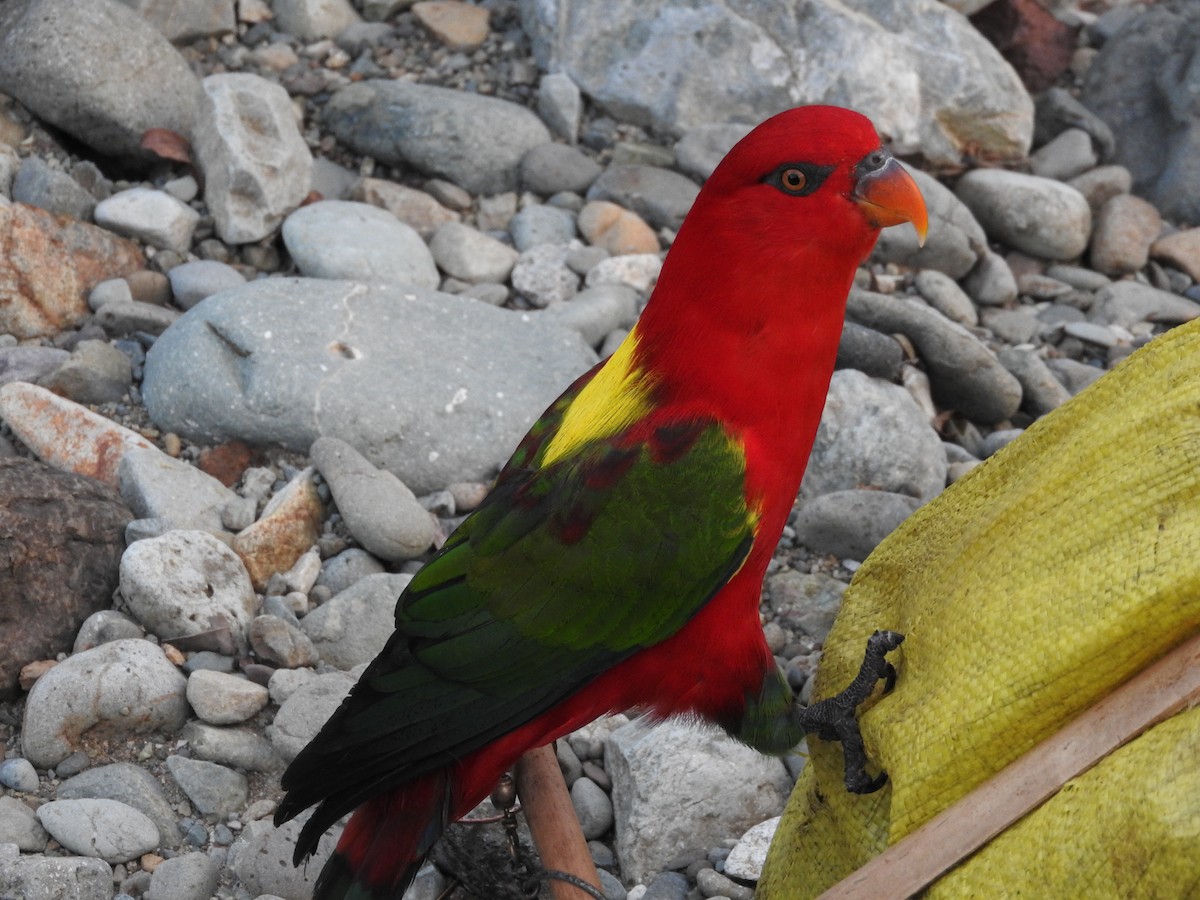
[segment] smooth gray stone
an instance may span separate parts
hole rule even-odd
[[[575,332],[538,320],[537,316],[494,308],[478,301],[416,289],[335,281],[284,278],[260,280],[206,299],[161,336],[146,356],[143,392],[148,412],[159,427],[208,444],[235,438],[258,444],[277,444],[304,454],[325,433],[345,440],[377,466],[390,470],[420,496],[461,480],[489,480],[543,410],[570,382],[596,362],[596,355]]]
[[[845,321],[840,339],[835,366],[839,369],[847,368],[859,370],[873,377],[889,380],[894,379],[903,361],[904,350],[894,338],[852,321]]]
[[[583,194],[601,173],[602,169],[592,158],[576,148],[558,143],[548,143],[533,147],[522,157],[520,165],[520,183],[522,188],[544,197],[566,191]]]
[[[390,472],[376,468],[351,445],[335,437],[323,436],[315,441],[310,451],[310,458],[327,482],[348,529],[352,535],[364,548],[385,561],[394,562],[415,558],[427,550],[435,538],[435,527],[430,515],[418,502],[412,491]]]
[[[1009,348],[999,350],[998,357],[1001,363],[1021,382],[1023,393],[1023,404],[1034,414],[1040,416],[1053,410],[1070,399],[1071,394],[1055,376],[1044,360],[1034,352]]]
[[[62,782],[56,795],[61,800],[91,797],[118,800],[140,811],[158,826],[158,833],[165,847],[178,847],[181,835],[174,811],[157,779],[143,768],[130,762],[115,762],[106,766],[97,766]]]
[[[166,759],[166,767],[197,810],[202,814],[223,818],[230,814],[244,809],[248,798],[248,784],[245,776],[217,763],[174,755]]]
[[[14,201],[31,205],[59,214],[86,221],[91,218],[97,200],[70,175],[60,169],[51,166],[39,157],[31,156],[23,161],[12,182],[11,196]]]
[[[219,866],[204,852],[192,852],[164,860],[156,866],[151,876],[149,889],[144,896],[144,900],[207,900],[215,894],[220,875]]]
[[[44,828],[62,845],[76,854],[98,857],[111,864],[127,862],[159,847],[160,838],[157,826],[137,809],[115,800],[86,798],[51,801],[40,806],[37,811],[38,818]]]
[[[869,376],[855,369],[835,371],[800,492],[802,502],[827,493],[863,486],[910,495],[925,501],[935,496],[944,488],[946,462],[940,439],[931,426],[927,415],[904,388]]]
[[[829,553],[844,559],[863,560],[889,534],[920,505],[920,501],[910,496],[883,491],[861,490],[846,490],[823,495],[803,504],[793,522],[797,540],[817,553]]]
[[[699,187],[690,178],[668,169],[646,165],[609,166],[593,183],[586,194],[588,200],[609,200],[636,213],[654,228],[678,229],[699,192]]]
[[[969,273],[987,249],[987,237],[972,213],[952,192],[933,177],[917,169],[906,167],[916,182],[925,200],[929,223],[925,246],[919,246],[915,229],[908,225],[882,229],[871,259],[884,262],[896,262],[918,269],[935,269],[957,280]]]
[[[244,284],[247,280],[238,270],[227,264],[213,260],[195,260],[173,267],[167,274],[170,282],[174,304],[184,310],[189,309],[207,297],[222,290]]]
[[[156,30],[133,11],[113,0],[13,0],[0,5],[0,91],[8,94],[41,119],[59,127],[107,155],[140,155],[139,146],[146,129],[165,128],[190,138],[202,94],[199,83],[183,56]]]
[[[988,424],[1008,419],[1018,409],[1021,399],[1020,383],[1000,363],[992,352],[968,331],[922,303],[854,290],[848,301],[848,315],[861,323],[887,333],[896,332],[904,334],[912,341],[926,366],[934,396],[941,406],[959,410],[970,419]]]
[[[417,232],[386,210],[367,204],[348,201],[321,201],[300,208],[286,218],[282,228],[283,240],[301,273],[309,277],[325,279],[351,279],[372,282],[381,282],[430,289],[439,285],[439,275],[429,248]]]
[[[411,165],[428,176],[444,178],[475,194],[496,194],[516,188],[519,161],[530,148],[551,140],[545,125],[529,110],[509,101],[446,88],[407,82],[377,80],[352,84],[337,91],[325,107],[325,123],[329,130],[347,145],[392,166]]]
[[[1053,179],[999,169],[975,169],[966,173],[957,183],[955,193],[972,212],[989,235],[1005,245],[1043,259],[1070,260],[1078,257],[1086,249],[1092,228],[1092,215],[1088,202],[1078,190]]]

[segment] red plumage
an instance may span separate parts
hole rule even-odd
[[[287,773],[279,821],[320,800],[322,805],[297,844],[298,858],[311,850],[324,827],[356,806],[316,896],[399,897],[444,825],[478,804],[520,755],[609,712],[636,708],[656,717],[696,714],[769,751],[780,752],[812,728],[780,679],[757,618],[762,580],[797,492],[828,390],[851,282],[882,226],[908,220],[924,230],[924,208],[912,181],[886,153],[867,119],[832,106],[786,111],[759,126],[733,149],[704,186],[678,235],[625,355],[575,383],[526,439],[489,498],[399,601],[397,634],[339,713]],[[630,572],[619,596],[598,559],[594,589],[569,552],[636,552],[644,570]],[[406,744],[403,732],[430,719],[426,704],[446,703],[446,733]],[[478,632],[483,662],[461,661],[438,643]],[[618,623],[603,634],[578,626],[606,602]],[[518,674],[500,676],[487,667],[487,653],[502,653]],[[707,550],[714,561],[707,579],[690,577]],[[461,696],[474,691],[469,717],[453,718]],[[364,773],[321,778],[343,766],[362,766]],[[490,561],[493,543],[515,555]],[[543,646],[549,673],[537,681]],[[567,421],[577,404],[583,424]]]

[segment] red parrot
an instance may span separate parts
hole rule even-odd
[[[277,825],[319,803],[296,842],[296,863],[312,852],[325,829],[354,811],[316,886],[315,898],[399,899],[446,825],[473,809],[520,756],[613,711],[638,710],[656,719],[684,713],[709,720],[763,753],[786,753],[809,731],[843,741],[848,789],[873,791],[884,777],[868,778],[854,710],[880,679],[895,674],[883,656],[903,639],[890,631],[872,636],[860,675],[844,693],[806,709],[798,702],[764,640],[758,612],[763,578],[798,490],[824,405],[853,278],[883,227],[909,221],[924,239],[927,211],[914,181],[888,152],[867,118],[843,108],[816,106],[792,109],[766,120],[735,146],[708,179],[678,233],[644,313],[616,353],[576,380],[529,430],[486,499],[411,582],[397,602],[394,633],[342,705],[285,772]]]

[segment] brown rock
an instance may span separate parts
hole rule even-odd
[[[1131,194],[1122,194],[1111,198],[1102,206],[1094,227],[1090,255],[1091,266],[1107,275],[1121,275],[1138,271],[1148,263],[1150,248],[1161,231],[1162,219],[1155,207],[1146,200]]]
[[[1169,235],[1158,240],[1151,246],[1151,254],[1154,258],[1187,273],[1194,281],[1200,281],[1200,228],[1193,228]]]
[[[78,324],[88,313],[87,294],[100,281],[124,276],[145,267],[145,257],[136,244],[98,227],[23,204],[15,203],[0,207],[0,333],[8,332],[20,338],[48,336]]]
[[[158,271],[143,269],[128,275],[125,280],[129,286],[133,300],[159,306],[167,306],[173,298],[168,276]]]
[[[124,527],[134,517],[114,490],[93,479],[57,470],[38,462],[22,458],[0,459],[0,698],[16,695],[21,668],[30,662],[50,658],[61,651],[70,651],[77,631],[88,615],[109,607],[118,579],[118,566],[124,546]]]
[[[233,541],[233,549],[243,561],[256,590],[264,591],[271,575],[288,571],[302,554],[315,544],[320,532],[320,526],[323,516],[323,507],[313,480],[313,468],[308,468],[301,472],[270,501],[257,522],[237,534]]]
[[[580,231],[591,244],[603,247],[613,255],[658,253],[660,249],[658,238],[648,224],[635,213],[609,201],[598,200],[587,203],[578,215],[578,224]]]
[[[435,38],[449,49],[467,51],[477,49],[486,40],[488,33],[489,13],[487,9],[457,0],[425,0],[412,5],[412,14]]]

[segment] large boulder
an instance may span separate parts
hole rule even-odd
[[[540,319],[536,313],[516,313],[467,298],[400,286],[311,279],[282,278],[257,281],[208,297],[168,328],[147,354],[143,390],[148,412],[160,427],[206,443],[236,438],[257,444],[278,444],[303,454],[323,435],[340,437],[378,466],[394,473],[419,496],[463,479],[489,480],[547,405],[597,358],[577,333]]]
[[[168,129],[189,138],[201,95],[200,85],[185,59],[164,36],[132,10],[114,0],[13,0],[0,5],[0,92],[8,93],[40,118],[60,128],[102,153],[113,155],[137,155],[144,132],[153,128]]]
[[[1033,132],[1033,104],[1014,71],[964,17],[936,0],[817,0],[796,4],[757,0],[731,4],[710,0],[626,0],[599,4],[585,0],[520,0],[522,22],[533,41],[535,55],[542,68],[570,76],[590,98],[619,119],[677,134],[695,125],[725,122],[754,122],[786,108],[807,103],[827,103],[855,108],[869,116],[901,152],[921,152],[932,162],[958,162],[968,146],[990,158],[1020,158],[1028,151]]]
[[[1111,127],[1116,143],[1116,160],[1131,171],[1135,191],[1153,202],[1165,217],[1200,225],[1200,69],[1195,54],[1200,42],[1200,5],[1193,0],[1170,0],[1147,6],[1104,44],[1087,74],[1081,100]]]

